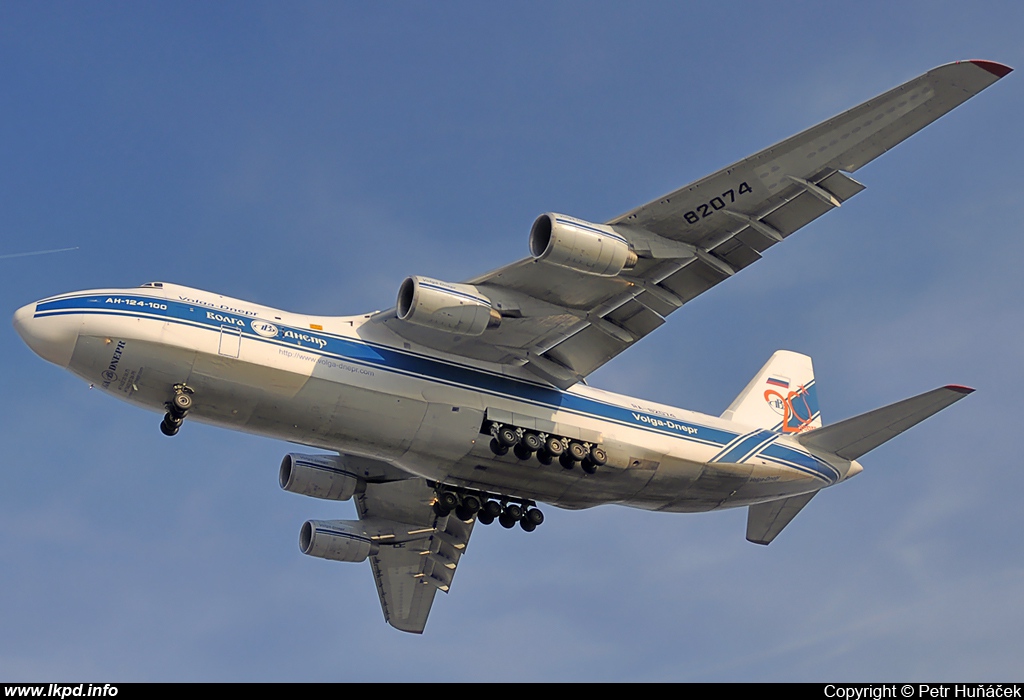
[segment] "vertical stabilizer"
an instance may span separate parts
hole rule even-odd
[[[780,350],[775,352],[724,413],[721,417],[746,425],[786,433],[799,433],[822,426],[816,390],[812,361],[809,356],[786,350]]]

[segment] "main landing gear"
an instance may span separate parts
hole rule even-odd
[[[184,383],[174,385],[174,394],[171,400],[165,404],[167,411],[160,425],[160,429],[163,434],[170,437],[176,435],[193,404],[193,397],[194,391]]]
[[[436,496],[433,506],[435,513],[440,517],[448,516],[454,511],[456,517],[467,522],[475,518],[484,525],[488,525],[497,520],[505,529],[511,529],[518,523],[525,532],[533,532],[544,520],[544,516],[533,501],[515,499],[440,485],[436,485]]]
[[[495,423],[485,424],[482,432],[493,436],[490,442],[490,449],[497,456],[505,456],[511,448],[515,456],[525,462],[535,455],[539,463],[549,466],[556,459],[564,469],[573,469],[577,463],[588,476],[596,473],[597,469],[607,463],[607,453],[598,445]]]

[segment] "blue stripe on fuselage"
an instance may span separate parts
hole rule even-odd
[[[255,333],[250,324],[258,318],[195,304],[154,297],[115,293],[64,298],[37,303],[35,317],[41,317],[81,313],[138,317],[174,322],[219,332],[223,326],[234,327],[250,339],[325,355],[395,373],[427,379],[533,404],[551,410],[557,409],[593,418],[608,420],[630,427],[713,446],[724,446],[740,437],[737,433],[690,422],[665,420],[657,416],[504,375],[338,335],[287,326],[277,321],[278,335],[270,338]],[[748,452],[763,440],[759,432],[750,439],[754,441]],[[727,453],[731,455],[747,445],[745,440]],[[786,449],[794,455],[801,455],[796,450]]]

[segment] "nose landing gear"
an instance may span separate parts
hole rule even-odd
[[[176,435],[193,404],[193,398],[194,390],[183,383],[174,385],[173,398],[165,404],[167,411],[160,425],[160,429],[163,434],[170,437]]]

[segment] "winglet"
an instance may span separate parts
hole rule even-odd
[[[1014,69],[1006,65],[991,61],[974,59],[967,61],[991,73],[999,78],[1003,78]]]

